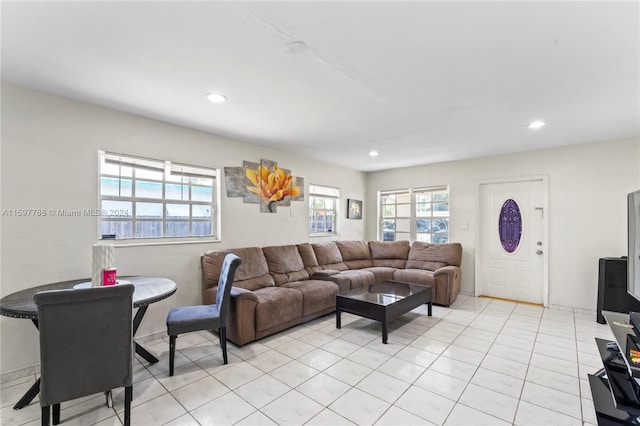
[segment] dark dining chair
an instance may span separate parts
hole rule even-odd
[[[38,312],[38,324],[40,339],[40,362],[41,366],[40,401],[42,412],[42,425],[50,425],[50,407],[53,407],[53,425],[60,424],[60,403],[88,395],[104,392],[108,396],[112,389],[125,387],[124,425],[130,425],[130,416],[132,395],[133,359],[132,319],[134,286],[129,284],[111,286],[47,291],[36,293],[34,297]]]
[[[168,314],[167,319],[167,332],[170,338],[170,356],[169,375],[174,376],[174,363],[177,335],[185,333],[204,330],[217,330],[218,332],[223,355],[224,364],[228,364],[226,338],[226,328],[229,314],[230,294],[236,271],[242,260],[234,254],[230,253],[225,256],[219,278],[215,305],[200,305],[172,308]]]

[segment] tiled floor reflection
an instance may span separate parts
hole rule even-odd
[[[145,344],[161,361],[153,366],[136,359],[132,421],[134,425],[352,425],[501,425],[596,424],[586,373],[600,369],[594,337],[612,338],[608,326],[597,324],[594,314],[582,314],[567,310],[547,309],[501,301],[460,296],[450,308],[433,307],[433,317],[426,316],[426,307],[419,308],[392,323],[388,345],[381,344],[380,324],[343,313],[343,328],[336,331],[334,315],[329,315],[241,347],[230,345],[229,364],[223,365],[217,336],[204,332],[179,336],[175,376],[168,377],[168,338]],[[115,391],[115,408],[106,408],[102,394],[62,404],[62,425],[121,425],[124,392]],[[40,425],[40,407],[37,399],[23,410],[13,410],[12,406],[33,381],[32,377],[2,384],[0,391],[0,425]]]

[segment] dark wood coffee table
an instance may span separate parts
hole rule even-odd
[[[347,291],[336,296],[336,328],[341,329],[341,312],[346,312],[382,322],[382,341],[385,345],[388,340],[388,323],[392,320],[423,304],[428,304],[428,315],[432,317],[431,286],[415,284],[389,280],[363,288]]]

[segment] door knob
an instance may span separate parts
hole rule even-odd
[[[543,251],[539,249],[536,251],[536,254],[541,255],[543,254]]]

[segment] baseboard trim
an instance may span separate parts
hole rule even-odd
[[[516,300],[510,299],[500,298],[488,296],[479,296],[479,298],[508,302],[520,304],[529,306],[533,306],[543,308],[543,305],[534,303]]]
[[[11,371],[0,374],[0,384],[3,384],[11,382],[27,377],[33,377],[33,381],[37,378],[36,369],[39,373],[39,364],[25,367]]]

